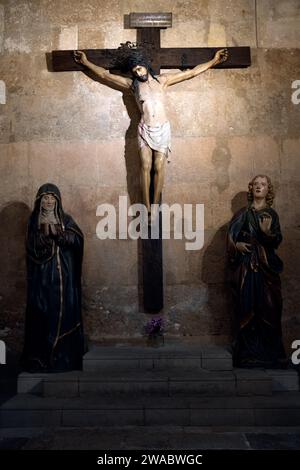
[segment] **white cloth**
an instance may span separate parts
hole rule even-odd
[[[169,160],[168,153],[171,150],[171,132],[169,120],[161,125],[156,126],[152,127],[144,123],[144,121],[140,121],[138,128],[138,144],[141,149],[144,145],[148,145],[152,150],[155,150],[165,154]]]

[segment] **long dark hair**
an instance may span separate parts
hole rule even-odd
[[[139,66],[145,67],[152,78],[159,82],[158,78],[155,75],[154,71],[151,66],[151,60],[149,56],[149,53],[144,44],[138,44],[127,41],[126,43],[122,43],[117,50],[116,56],[112,60],[112,64],[111,68],[118,70],[126,74],[130,74],[133,81],[131,89],[135,93],[137,90],[139,85],[139,81],[132,71],[134,67]]]

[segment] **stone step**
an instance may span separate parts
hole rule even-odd
[[[294,391],[300,391],[300,376],[295,369],[279,370],[281,369],[266,369],[266,373],[272,378],[272,388],[273,392]]]
[[[227,370],[232,370],[232,357],[230,352],[227,348],[218,346],[209,346],[203,347],[192,345],[186,345],[172,341],[168,341],[162,347],[130,346],[125,345],[105,346],[93,345],[88,353],[85,354],[83,361],[83,370],[87,372],[93,372],[100,371],[105,372],[115,370],[121,371],[135,369],[144,370],[172,368],[185,369]]]
[[[147,371],[133,370],[118,372],[97,373],[75,372],[52,374],[35,374],[21,373],[18,380],[18,393],[30,393],[44,396],[67,397],[75,397],[87,395],[99,395],[103,396],[118,395],[133,395],[137,397],[145,395],[158,396],[175,396],[180,395],[191,396],[195,395],[212,397],[217,396],[238,396],[257,395],[268,396],[272,394],[272,377],[264,371],[260,370],[256,371],[235,370],[231,371],[209,371],[198,368],[194,371],[186,370],[170,369],[166,370],[155,370]]]
[[[0,428],[0,449],[45,450],[51,451],[68,450],[92,450],[96,451],[121,450],[171,450],[186,449],[199,451],[199,449],[208,450],[295,450],[300,450],[300,427],[296,426],[217,426],[210,427],[204,426],[144,426],[141,434],[141,426],[109,426],[85,427],[79,426],[77,427],[58,427],[44,428],[40,427],[28,428]]]
[[[41,427],[72,427],[131,426],[239,426],[300,426],[300,393],[286,392],[284,393],[277,393],[270,397],[177,397],[143,398],[121,397],[113,399],[98,397],[88,397],[68,399],[58,398],[45,398],[27,394],[17,395],[3,404],[0,409],[0,427],[28,428]]]

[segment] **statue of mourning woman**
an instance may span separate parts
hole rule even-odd
[[[282,313],[282,302],[280,274],[283,269],[283,263],[275,252],[282,240],[279,218],[277,212],[271,207],[274,199],[274,192],[272,183],[269,177],[265,175],[256,175],[248,185],[248,206],[242,209],[235,214],[229,224],[228,235],[228,251],[231,276],[230,280],[234,298],[235,316],[238,331],[235,340],[233,351],[233,361],[235,367],[253,367],[274,368],[286,366],[287,362],[282,339],[281,319]]]
[[[83,251],[83,234],[71,216],[64,212],[59,189],[54,184],[48,183],[40,187],[36,196],[34,208],[29,220],[27,236],[27,302],[25,324],[25,341],[22,359],[22,365],[25,370],[32,372],[55,372],[81,369],[84,350],[83,331],[81,313],[81,271]]]

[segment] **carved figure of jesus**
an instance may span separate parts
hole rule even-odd
[[[98,66],[89,61],[83,51],[74,51],[74,57],[75,61],[87,67],[107,85],[117,85],[122,90],[131,91],[134,95],[142,117],[138,126],[138,142],[141,165],[141,180],[143,200],[150,217],[151,213],[150,194],[150,174],[153,163],[154,169],[154,192],[153,203],[155,208],[159,203],[164,181],[165,165],[170,150],[171,134],[170,125],[166,111],[165,102],[165,92],[168,87],[189,79],[196,77],[210,68],[227,60],[228,56],[228,49],[222,49],[217,52],[212,60],[198,65],[192,69],[173,73],[165,73],[155,76],[147,60],[139,58],[130,58],[128,67],[131,74],[131,78],[110,73],[107,69]]]

